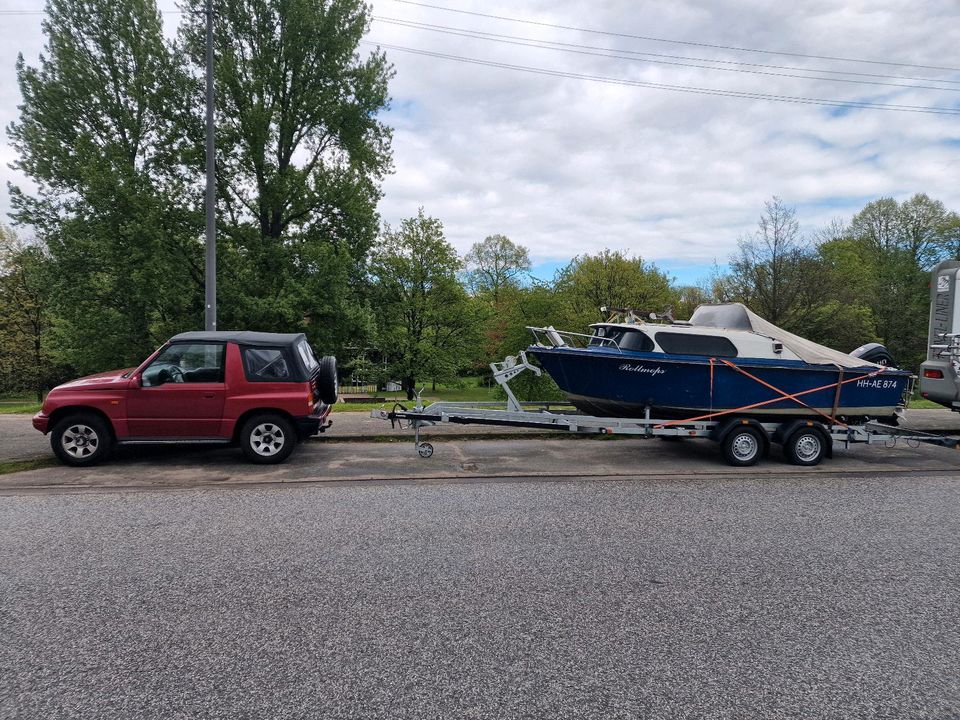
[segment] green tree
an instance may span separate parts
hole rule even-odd
[[[516,299],[521,288],[521,279],[530,269],[531,265],[527,248],[514,243],[506,236],[497,234],[486,237],[482,242],[474,244],[463,260],[467,269],[464,275],[468,287],[475,297],[489,303],[489,309],[484,326],[483,365],[488,365],[491,360],[501,358],[504,354],[504,341],[510,331],[509,313],[505,311],[512,300]]]
[[[426,215],[421,207],[416,217],[403,220],[397,231],[387,227],[372,254],[370,266],[379,326],[379,345],[390,364],[390,370],[400,377],[408,398],[412,399],[418,379],[449,380],[475,362],[481,339],[482,307],[471,300],[457,279],[462,264],[455,250],[444,238],[442,222]]]
[[[578,256],[559,272],[555,285],[557,291],[565,296],[571,314],[565,321],[581,330],[591,323],[600,320],[600,306],[630,308],[640,311],[660,311],[668,307],[676,307],[679,299],[677,293],[671,286],[669,277],[654,265],[644,262],[642,258],[625,256],[622,252],[605,249],[600,254]]]
[[[681,286],[675,289],[678,295],[678,304],[675,314],[676,319],[689,319],[698,306],[702,304],[708,304],[714,301],[713,294],[708,282],[702,280],[700,284],[694,285]]]
[[[32,197],[14,186],[11,190],[15,221],[33,226],[49,249],[54,268],[53,303],[58,319],[54,329],[61,358],[82,372],[127,365],[141,358],[171,331],[192,325],[201,314],[202,266],[192,181],[185,162],[190,151],[175,119],[188,111],[189,83],[184,69],[163,39],[161,19],[153,0],[132,0],[120,4],[102,0],[49,0],[43,28],[48,43],[37,67],[29,67],[20,56],[16,67],[23,100],[19,118],[7,131],[19,158],[13,164],[35,182],[39,190]]]
[[[41,245],[22,243],[10,229],[0,225],[0,392],[32,390],[40,401],[52,377],[53,371],[47,341],[50,324],[50,315],[48,287],[50,278],[50,258]]]
[[[731,272],[716,284],[715,289],[721,300],[743,302],[770,322],[789,328],[801,309],[800,302],[806,286],[811,280],[810,247],[801,235],[795,209],[785,205],[780,198],[775,196],[766,202],[756,231],[752,236],[741,238],[738,243],[738,253],[730,259]]]
[[[468,283],[473,292],[490,295],[495,306],[499,303],[501,292],[508,288],[517,288],[520,284],[520,278],[530,270],[531,264],[527,248],[514,243],[504,235],[496,234],[486,237],[481,243],[475,243],[465,257]]]
[[[528,286],[509,289],[503,293],[497,315],[500,320],[501,335],[493,338],[488,335],[486,349],[486,362],[499,361],[510,355],[515,355],[529,346],[534,339],[527,327],[557,326],[562,329],[580,327],[569,324],[576,315],[571,304],[571,299],[566,295],[557,291],[551,283],[534,282]],[[511,382],[511,388],[520,401],[543,401],[564,399],[564,394],[548,374],[543,372],[539,377],[529,372],[524,372]],[[505,393],[498,392],[505,399]]]
[[[869,300],[874,290],[875,266],[873,259],[861,243],[843,235],[837,227],[821,237],[832,237],[818,246],[807,271],[817,280],[806,285],[801,296],[800,305],[803,310],[794,316],[790,330],[810,339],[841,351],[848,352],[862,344],[877,340],[874,315]]]
[[[363,262],[380,224],[376,207],[381,195],[380,182],[391,166],[390,129],[377,117],[388,105],[388,82],[393,72],[379,49],[362,58],[357,47],[370,25],[370,8],[358,0],[221,0],[216,3],[215,40],[216,113],[218,125],[218,181],[223,262],[221,324],[279,330],[304,324],[315,343],[357,344],[364,327],[360,281]],[[204,61],[204,0],[189,0],[180,38],[186,53],[199,68]]]
[[[864,249],[869,260],[873,284],[867,299],[875,320],[877,334],[888,347],[898,363],[905,367],[917,367],[925,354],[927,319],[929,310],[928,287],[928,265],[949,251],[948,244],[938,233],[948,215],[942,205],[937,206],[924,195],[917,195],[901,204],[890,198],[882,198],[867,204],[851,221],[850,234]]]

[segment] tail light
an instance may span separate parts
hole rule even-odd
[[[923,378],[942,379],[944,376],[942,371],[938,369],[925,369],[923,372]]]
[[[314,405],[314,401],[313,390],[312,386],[308,389],[307,400],[308,408],[312,409]]]

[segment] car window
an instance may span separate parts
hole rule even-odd
[[[291,366],[285,351],[280,348],[256,348],[248,347],[242,349],[245,373],[248,381],[287,381],[292,379],[293,375]]]
[[[314,371],[318,368],[319,364],[308,342],[304,339],[299,342],[297,346],[298,352],[304,365],[306,368],[309,375],[312,375]]]
[[[171,383],[223,383],[223,363],[225,346],[220,343],[173,343],[161,352],[142,373],[141,380],[144,387],[156,386]]]

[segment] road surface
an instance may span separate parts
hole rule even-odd
[[[9,490],[0,499],[0,718],[28,718],[912,718],[960,718],[960,479],[955,471],[865,469],[805,474],[771,463],[776,473],[697,474],[705,459],[672,461],[672,476],[641,475],[647,453],[628,453],[633,442],[557,441],[574,453],[567,477],[489,478],[481,474],[453,479],[245,485],[234,487],[144,489],[158,473],[179,465],[172,458],[119,462],[142,481],[129,488]],[[596,448],[608,453],[604,467],[623,474],[592,478],[577,460]],[[409,475],[457,448],[446,443],[430,461],[420,461],[405,447],[379,446],[405,457]],[[535,467],[537,455],[514,460],[514,467]],[[643,446],[662,454],[670,443]]]

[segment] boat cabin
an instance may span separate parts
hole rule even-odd
[[[777,340],[751,331],[698,327],[683,323],[665,324],[643,323],[596,323],[591,326],[591,337],[587,347],[600,349],[604,348],[627,352],[659,353],[678,355],[732,358],[743,357],[778,360],[801,360],[798,356]]]

